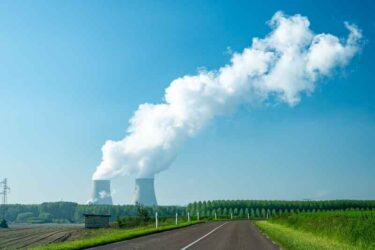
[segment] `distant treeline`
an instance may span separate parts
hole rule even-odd
[[[72,202],[48,202],[36,205],[12,204],[6,205],[6,218],[9,222],[14,223],[82,223],[84,219],[83,216],[84,213],[104,214],[110,214],[112,222],[119,217],[128,217],[137,216],[137,207],[134,205],[83,205]],[[160,217],[169,217],[173,216],[177,213],[184,214],[186,210],[186,207],[176,206],[160,206],[153,208],[154,207],[145,208],[152,214],[157,211]]]
[[[215,200],[213,201],[202,201],[188,204],[187,209],[192,215],[196,215],[199,212],[200,217],[214,217],[216,212],[217,218],[227,218],[231,216],[239,218],[245,218],[248,216],[252,218],[263,218],[276,216],[285,213],[314,212],[340,210],[371,210],[375,209],[375,200],[342,200],[308,201],[301,201],[265,200]]]
[[[148,207],[146,208],[151,216],[157,211],[160,218],[165,217],[172,217],[177,213],[181,216],[186,216],[189,212],[192,219],[196,219],[198,211],[200,218],[212,218],[216,215],[219,218],[228,218],[232,216],[235,218],[245,218],[248,216],[252,218],[259,218],[272,217],[286,213],[312,212],[342,210],[371,210],[375,209],[375,200],[339,200],[317,201],[275,201],[253,200],[215,200],[190,203],[187,207],[181,206],[168,206]],[[83,213],[106,214],[110,214],[112,222],[120,217],[133,217],[137,216],[137,207],[134,205],[83,205],[72,202],[48,202],[36,205],[11,204],[6,206],[6,218],[10,223],[83,223]]]

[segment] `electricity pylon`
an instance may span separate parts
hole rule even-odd
[[[5,220],[6,205],[7,201],[7,197],[8,193],[10,190],[10,188],[7,183],[7,178],[4,179],[4,180],[0,182],[0,185],[2,185],[0,195],[2,195],[2,219]]]

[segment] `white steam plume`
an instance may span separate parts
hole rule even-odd
[[[361,33],[356,26],[344,23],[349,32],[347,39],[341,40],[337,37],[330,34],[314,34],[309,28],[309,20],[301,15],[287,16],[281,12],[277,12],[268,23],[272,30],[264,39],[254,38],[250,47],[246,48],[240,53],[233,53],[230,64],[213,71],[202,70],[196,75],[187,75],[173,80],[165,91],[164,102],[160,104],[141,104],[131,119],[126,137],[119,141],[107,141],[102,148],[102,161],[93,175],[93,179],[107,179],[120,175],[135,174],[139,177],[151,177],[169,167],[176,157],[179,148],[185,139],[192,136],[216,116],[224,115],[240,105],[245,103],[270,101],[287,103],[291,106],[298,104],[303,93],[313,93],[319,78],[330,75],[334,68],[345,66],[358,51],[361,37]]]

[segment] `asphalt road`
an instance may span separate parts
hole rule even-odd
[[[181,250],[192,249],[199,250],[208,250],[212,249],[219,250],[273,250],[280,249],[271,242],[271,241],[261,234],[253,223],[249,221],[231,221],[229,222],[212,222],[199,224],[188,227],[146,236],[130,240],[119,242],[98,247],[92,249],[108,250],[119,249],[138,249],[136,250],[147,249],[156,250],[163,249],[174,250],[172,249]]]

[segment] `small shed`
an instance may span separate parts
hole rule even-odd
[[[83,214],[83,215],[85,218],[85,228],[98,228],[109,227],[109,219],[111,216],[112,215],[96,214]]]

